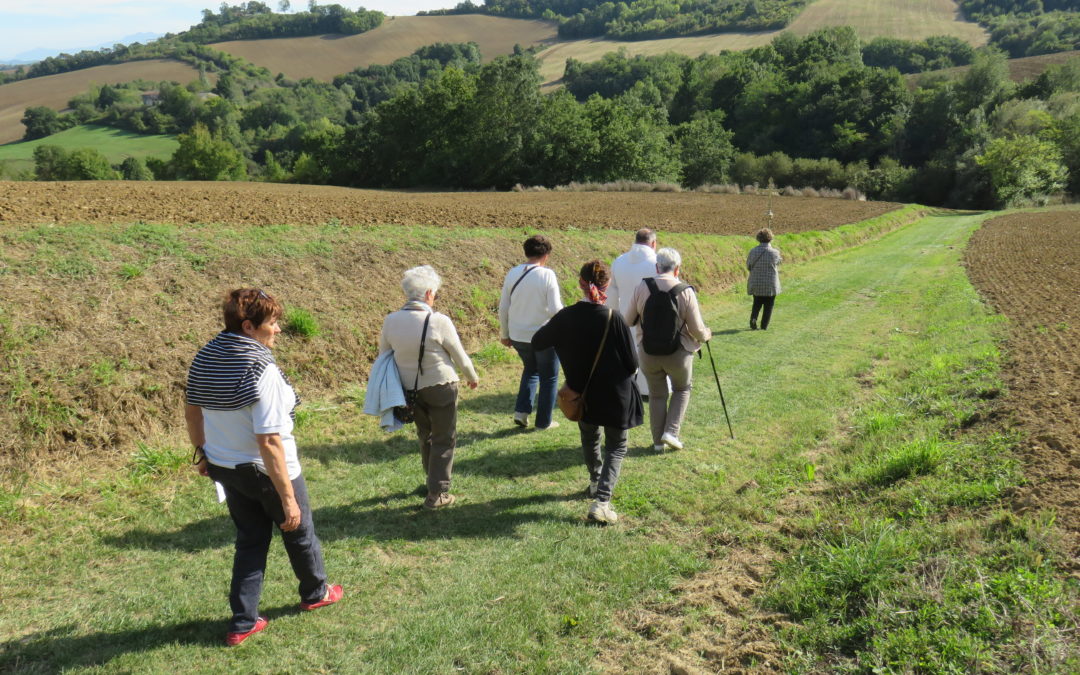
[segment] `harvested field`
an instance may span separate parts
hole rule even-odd
[[[326,81],[360,67],[390,63],[399,58],[408,56],[420,47],[440,42],[448,43],[477,42],[485,60],[512,53],[515,45],[528,47],[553,41],[556,37],[556,23],[545,21],[516,19],[476,15],[455,16],[389,17],[379,28],[357,35],[323,35],[306,37],[222,42],[211,46],[293,79],[310,78]]]
[[[766,196],[695,193],[553,192],[463,192],[429,193],[361,190],[335,187],[253,183],[200,182],[180,183],[104,182],[48,183],[0,182],[0,223],[93,223],[108,224],[140,221],[165,224],[224,223],[241,225],[324,224],[335,219],[346,225],[386,224],[549,229],[607,229],[632,230],[646,226],[672,232],[728,234],[751,234],[765,224]],[[898,203],[786,197],[773,199],[774,227],[777,234],[825,229],[860,221],[897,209]]]
[[[1031,483],[1017,497],[1019,508],[1057,511],[1056,522],[1068,535],[1067,545],[1075,565],[1080,557],[1080,358],[1080,212],[1074,209],[1009,215],[989,221],[972,237],[966,257],[969,276],[978,289],[1011,321],[1006,379],[1009,390],[1005,405],[1024,433],[1026,472]]]
[[[123,83],[135,80],[189,82],[198,78],[198,71],[186,63],[169,59],[157,59],[96,67],[48,76],[18,81],[0,86],[0,144],[16,141],[23,137],[25,130],[21,122],[25,109],[32,106],[44,106],[59,110],[66,109],[69,100],[78,94],[85,92],[92,83],[107,84]]]
[[[1080,50],[1011,59],[1007,61],[1010,77],[1014,82],[1022,82],[1036,78],[1052,65],[1058,65],[1075,58],[1080,58]],[[922,73],[913,74],[905,76],[910,87],[914,89],[922,79],[931,76],[944,76],[958,79],[969,70],[970,66],[959,66],[957,67],[944,69]]]

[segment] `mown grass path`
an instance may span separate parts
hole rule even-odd
[[[81,487],[30,486],[36,503],[19,524],[26,534],[1,549],[0,669],[39,670],[171,671],[506,672],[582,672],[590,669],[602,640],[637,639],[614,620],[618,611],[664,596],[678,579],[706,568],[717,531],[753,537],[758,523],[768,521],[780,497],[803,476],[805,463],[840,433],[839,419],[855,403],[859,375],[870,371],[892,333],[925,330],[923,304],[944,279],[955,284],[960,248],[979,217],[927,218],[864,246],[782,271],[785,286],[768,333],[747,331],[748,303],[740,288],[705,301],[708,322],[717,333],[712,343],[737,438],[729,441],[708,360],[696,361],[695,387],[680,453],[652,453],[646,426],[631,432],[631,450],[614,503],[624,521],[609,529],[586,525],[585,477],[573,424],[547,432],[515,432],[510,423],[517,369],[513,360],[485,365],[481,390],[463,395],[454,488],[460,503],[444,513],[422,513],[415,491],[422,481],[413,439],[402,434],[386,437],[350,403],[307,403],[298,438],[331,578],[347,588],[343,604],[308,615],[297,612],[293,580],[279,543],[274,545],[262,601],[271,628],[234,650],[221,649],[233,529],[208,483],[175,473],[98,480],[89,475]],[[753,477],[759,487],[737,495],[735,489]],[[689,266],[694,252],[682,252]]]

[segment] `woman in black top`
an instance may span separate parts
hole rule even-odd
[[[587,495],[596,499],[588,511],[588,519],[607,524],[616,522],[618,516],[609,504],[627,448],[627,431],[643,422],[643,405],[634,377],[639,365],[630,330],[620,314],[604,306],[610,274],[603,262],[593,259],[581,268],[579,282],[585,299],[561,310],[533,335],[532,346],[537,350],[554,347],[562,366],[566,385],[575,391],[584,393],[585,406],[583,418],[578,422],[586,467],[591,475]],[[590,373],[603,340],[603,347],[591,378]],[[605,442],[601,451],[601,426]]]

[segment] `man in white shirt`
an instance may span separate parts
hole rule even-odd
[[[631,301],[635,290],[641,283],[644,278],[656,276],[656,233],[648,228],[642,228],[635,234],[635,242],[629,251],[617,257],[611,265],[612,282],[608,290],[607,306],[618,311],[625,317],[631,305]],[[647,381],[640,369],[636,376],[639,390],[644,395],[648,395]],[[641,330],[639,326],[633,326],[634,343],[639,347],[639,362],[640,354]]]
[[[552,419],[558,387],[559,361],[554,349],[534,350],[531,344],[533,334],[563,307],[557,280],[553,271],[546,266],[552,247],[550,241],[541,234],[527,238],[523,245],[526,262],[511,269],[504,280],[499,307],[501,342],[517,351],[523,363],[523,367],[513,420],[520,427],[528,427],[528,417],[533,409],[533,398],[536,397],[536,410],[535,425],[537,429],[548,429],[558,425]]]

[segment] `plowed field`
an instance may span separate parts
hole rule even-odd
[[[1061,210],[1048,212],[1014,214],[989,221],[971,239],[966,261],[972,282],[1011,322],[1006,378],[1009,390],[1007,404],[1025,433],[1025,457],[1030,484],[1018,497],[1021,508],[1043,508],[1057,511],[1057,523],[1068,533],[1072,560],[1076,561],[1080,550],[1080,363],[1080,210]]]
[[[671,232],[750,234],[763,225],[768,202],[765,196],[692,193],[541,192],[422,193],[364,190],[332,187],[247,183],[168,183],[112,182],[48,183],[0,182],[0,223],[123,223],[140,221],[169,224],[218,223],[258,225],[281,224],[324,224],[333,219],[348,225],[383,224],[414,224],[444,226],[562,229],[635,229],[648,226]],[[875,217],[900,206],[889,202],[862,202],[822,198],[780,197],[773,199],[773,229],[780,233],[826,229]]]

